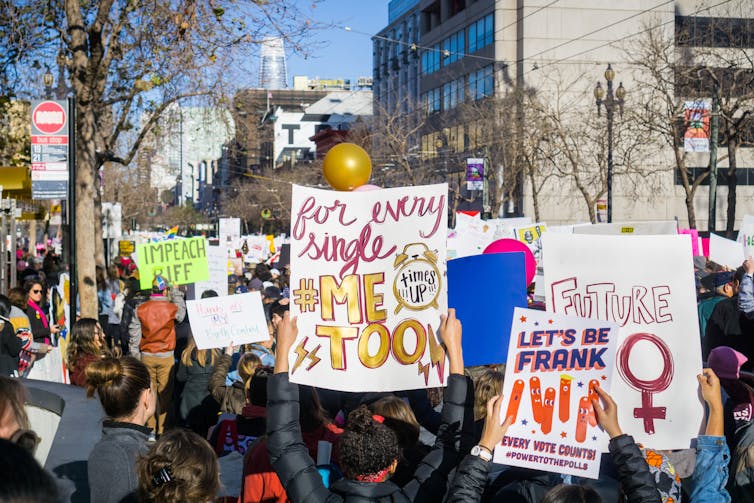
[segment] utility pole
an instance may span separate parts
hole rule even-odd
[[[710,123],[710,146],[709,150],[710,154],[709,163],[709,201],[708,228],[709,232],[714,232],[716,227],[716,210],[717,188],[717,153],[719,130],[719,111],[718,88],[717,82],[713,78],[713,88]]]

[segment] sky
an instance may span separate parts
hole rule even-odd
[[[290,86],[294,75],[306,75],[310,78],[340,78],[351,79],[353,84],[359,76],[372,76],[372,42],[370,36],[355,31],[371,34],[375,34],[388,25],[388,0],[324,0],[313,9],[313,19],[319,22],[341,26],[340,28],[329,28],[315,32],[312,41],[315,48],[308,59],[296,54],[287,53],[287,61],[289,84]],[[342,26],[351,27],[354,31],[348,32]],[[310,4],[305,0],[301,0],[301,4]]]

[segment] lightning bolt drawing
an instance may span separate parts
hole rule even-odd
[[[309,353],[307,357],[310,361],[311,363],[307,366],[306,370],[308,371],[312,369],[315,365],[321,361],[321,359],[317,355],[318,350],[322,347],[319,345],[310,352]]]
[[[294,350],[297,355],[296,360],[291,371],[291,374],[295,373],[296,371],[304,360],[310,353],[305,348],[306,344],[308,341],[308,337],[305,337]],[[316,359],[319,360],[319,358]]]
[[[437,367],[438,375],[440,381],[442,384],[444,377],[444,371],[446,359],[446,354],[444,349],[440,343],[436,339],[433,328],[429,324],[429,335],[428,333],[429,346],[430,360],[433,367]]]
[[[424,364],[423,365],[421,361],[417,361],[418,369],[418,375],[420,375],[424,374],[425,380],[425,385],[429,384],[428,383],[428,376],[430,368],[430,363]]]

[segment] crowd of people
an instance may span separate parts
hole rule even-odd
[[[754,502],[754,390],[749,372],[754,362],[754,261],[748,260],[737,271],[728,271],[700,257],[695,258],[700,328],[699,340],[707,367],[698,377],[699,393],[707,404],[706,427],[691,450],[667,452],[636,444],[626,426],[618,423],[618,404],[601,388],[592,404],[598,424],[610,437],[609,453],[604,454],[598,481],[496,464],[491,459],[510,422],[501,415],[504,365],[464,367],[461,323],[451,308],[440,320],[440,336],[447,354],[450,373],[446,388],[388,393],[346,393],[290,383],[287,357],[297,336],[296,319],[289,316],[288,268],[272,269],[263,264],[229,281],[229,294],[261,291],[269,328],[268,341],[219,349],[197,349],[186,314],[184,292],[157,275],[148,290],[140,289],[137,266],[125,259],[109,270],[99,269],[97,281],[101,308],[99,319],[77,318],[66,338],[65,358],[71,385],[82,387],[89,398],[100,402],[104,415],[101,437],[88,456],[88,479],[91,502],[184,502],[457,501],[570,503],[575,502]],[[54,502],[59,497],[54,479],[31,457],[39,440],[25,415],[23,375],[54,346],[60,329],[47,314],[49,275],[25,274],[23,286],[0,296],[0,445],[0,502]],[[210,290],[196,293],[203,297],[218,295]]]

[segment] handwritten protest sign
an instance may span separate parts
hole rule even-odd
[[[524,227],[519,227],[514,230],[514,238],[524,243],[529,247],[538,263],[542,260],[542,248],[541,237],[547,228],[545,223],[537,223]]]
[[[171,285],[177,285],[188,284],[209,279],[209,274],[206,250],[206,240],[203,236],[185,239],[176,239],[139,244],[137,248],[137,260],[140,276],[140,285],[142,289],[149,289],[156,275],[160,274],[168,280]]]
[[[555,313],[614,321],[620,326],[617,368],[620,377],[614,380],[611,390],[619,406],[620,425],[639,442],[657,449],[688,448],[690,440],[698,435],[705,411],[698,396],[696,375],[701,372],[701,345],[691,339],[699,332],[690,241],[686,236],[592,236],[546,233],[543,237],[546,252],[544,260],[547,309]]]
[[[744,253],[746,257],[750,256],[754,256],[754,216],[750,215],[744,215],[740,227],[737,239],[737,241],[743,245]]]
[[[456,310],[456,315],[463,325],[463,353],[466,366],[493,364],[500,364],[506,361],[508,346],[507,340],[515,307],[525,307],[527,303],[524,252],[486,254],[450,260],[447,265],[448,287],[448,306]]]
[[[503,392],[506,401],[503,410],[505,417],[512,417],[513,421],[501,443],[495,450],[495,461],[504,464],[598,479],[602,451],[606,450],[610,438],[597,424],[591,402],[597,395],[593,388],[598,385],[609,392],[618,338],[618,327],[616,323],[573,317],[516,307],[513,314]]]
[[[222,348],[231,345],[245,344],[269,339],[269,334],[260,293],[255,291],[247,293],[222,297],[213,297],[187,301],[186,306],[193,335],[198,349]]]
[[[195,291],[197,298],[201,296],[204,291],[211,290],[215,291],[220,296],[228,295],[228,266],[229,262],[228,255],[228,250],[225,244],[221,241],[218,245],[213,245],[207,244],[206,249],[208,265],[209,277],[207,281],[200,281],[195,283]]]
[[[446,358],[438,339],[440,316],[447,308],[445,273],[447,222],[447,184],[397,188],[354,193],[319,190],[294,185],[292,194],[291,279],[291,314],[298,316],[299,336],[289,356],[292,381],[325,388],[349,391],[386,391],[443,386],[446,381]]]

